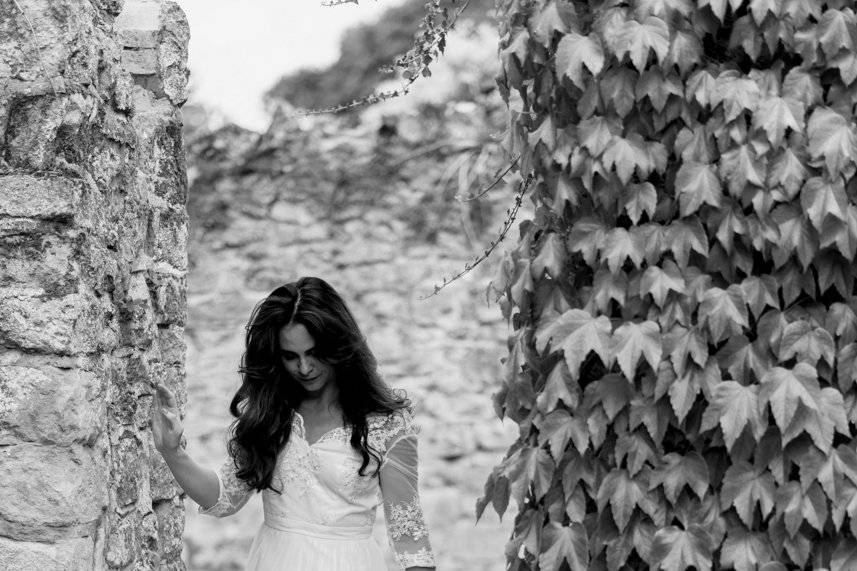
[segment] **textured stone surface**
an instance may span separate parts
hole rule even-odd
[[[93,542],[88,538],[78,538],[47,543],[20,541],[15,541],[0,536],[0,560],[4,569],[15,570],[64,571],[91,571],[94,565]]]
[[[91,535],[98,525],[107,500],[108,472],[103,458],[93,448],[80,446],[64,447],[31,443],[24,443],[4,448],[0,454],[0,478],[4,490],[0,497],[0,536],[28,540],[51,540]]]
[[[174,536],[180,537],[185,521],[176,486],[170,486],[152,454],[148,422],[153,384],[164,377],[183,394],[186,242],[186,183],[178,105],[183,101],[188,24],[177,5],[165,1],[77,0],[18,0],[4,8],[0,28],[0,356],[0,569],[184,569]],[[159,514],[155,515],[151,482],[159,479]]]

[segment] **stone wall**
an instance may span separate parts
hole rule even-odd
[[[185,403],[183,330],[186,316],[186,180],[178,106],[185,100],[187,24],[177,4],[165,1],[79,0],[16,0],[3,3],[0,21],[0,568],[17,570],[184,569],[181,557],[184,512],[179,490],[164,462],[152,447],[148,421],[154,380],[164,381]]]

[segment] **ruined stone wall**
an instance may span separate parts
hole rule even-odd
[[[184,569],[180,558],[185,517],[179,490],[159,454],[152,447],[148,424],[153,382],[159,379],[176,392],[184,407],[184,349],[186,245],[186,181],[178,106],[185,100],[187,24],[178,6],[172,2],[105,0],[0,0],[0,568],[17,570]]]

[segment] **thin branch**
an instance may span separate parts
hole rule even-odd
[[[456,196],[457,199],[461,202],[467,202],[478,199],[489,191],[502,181],[502,180],[518,162],[520,158],[519,154],[506,169],[487,187],[475,195],[463,198]]]
[[[522,202],[523,196],[531,184],[534,178],[534,174],[529,174],[521,183],[515,197],[515,203],[513,207],[507,210],[507,216],[502,229],[497,239],[490,242],[490,247],[484,250],[482,254],[471,263],[465,263],[465,269],[449,279],[443,277],[443,284],[439,286],[435,284],[433,292],[427,296],[419,297],[420,300],[424,300],[438,294],[439,291],[471,270],[482,261],[486,259],[505,237],[512,225]]]
[[[424,18],[425,29],[415,41],[410,50],[396,60],[394,65],[386,69],[391,70],[398,68],[404,69],[405,82],[399,89],[377,93],[343,104],[320,109],[301,110],[294,113],[298,116],[338,113],[369,105],[408,94],[411,86],[419,77],[426,77],[431,75],[429,65],[439,54],[444,52],[446,36],[454,27],[457,20],[469,4],[470,0],[464,0],[462,4],[450,18],[446,8],[440,8],[438,0],[428,1],[427,6],[434,4]],[[443,18],[438,26],[433,20],[441,13]],[[332,0],[333,4],[344,3],[351,0]]]

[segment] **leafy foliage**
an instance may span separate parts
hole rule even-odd
[[[524,176],[534,176],[534,218],[521,224],[517,247],[506,255],[491,286],[513,328],[502,387],[493,397],[496,412],[520,424],[520,436],[487,481],[476,510],[478,518],[489,504],[502,516],[512,498],[518,510],[506,554],[511,569],[738,569],[853,569],[857,563],[857,299],[853,275],[857,250],[857,18],[853,1],[761,0],[534,0],[501,2],[500,88],[511,110],[505,142]]]

